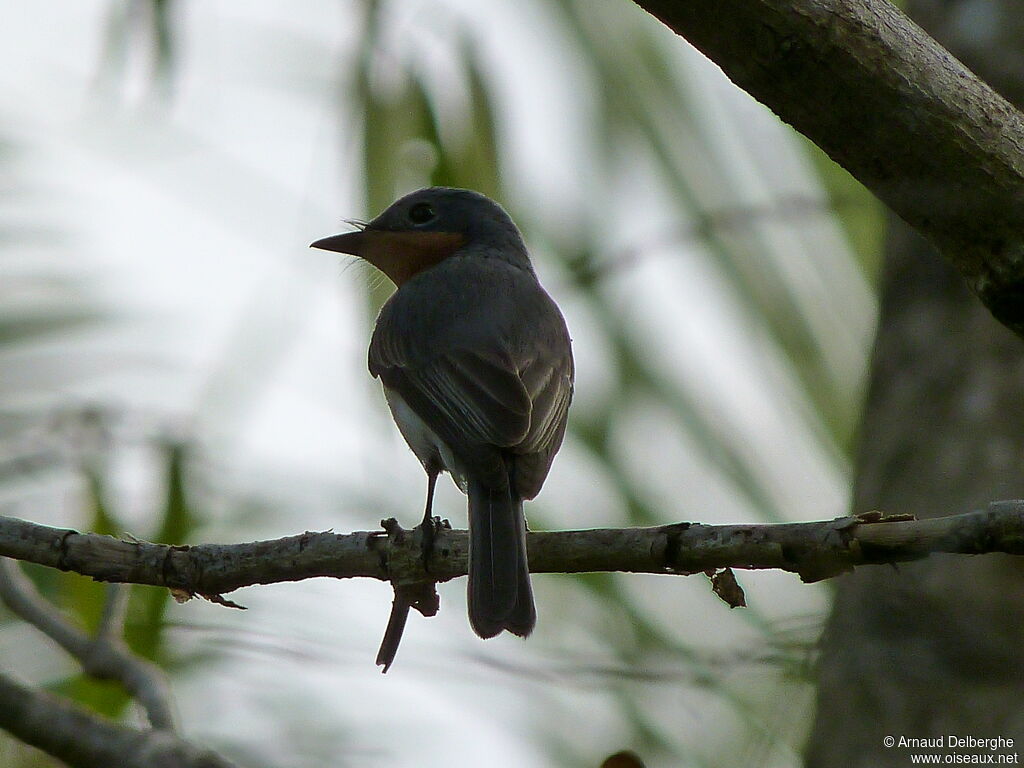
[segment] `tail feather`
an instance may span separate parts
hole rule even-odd
[[[505,629],[524,638],[533,630],[536,620],[526,549],[526,531],[522,502],[508,486],[496,489],[471,479],[468,486],[470,539],[468,600],[470,622],[475,632],[482,638],[491,638]]]

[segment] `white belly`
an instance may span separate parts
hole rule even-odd
[[[465,493],[467,485],[464,471],[448,447],[430,427],[417,415],[396,390],[384,386],[384,393],[394,420],[407,443],[417,457],[425,467],[434,460],[439,460],[445,470],[449,472],[460,489]]]

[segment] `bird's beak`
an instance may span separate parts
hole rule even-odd
[[[421,232],[368,228],[321,239],[313,243],[311,247],[358,256],[381,270],[398,286],[420,271],[436,264],[451,255],[467,242],[465,236],[459,233],[441,232]]]
[[[352,232],[335,235],[321,239],[312,243],[309,247],[360,256],[364,256],[367,246],[367,235],[365,231],[360,230]]]

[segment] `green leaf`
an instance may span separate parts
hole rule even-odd
[[[171,545],[185,544],[191,537],[197,525],[198,519],[188,499],[187,478],[188,446],[182,442],[170,440],[163,443],[162,447],[166,463],[166,493],[161,523],[155,538],[158,542]],[[172,598],[168,590],[159,587],[133,586],[126,630],[126,640],[133,651],[142,656],[157,662],[164,662],[161,652],[167,610]]]

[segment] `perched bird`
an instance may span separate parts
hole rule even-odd
[[[476,191],[432,186],[404,196],[359,230],[318,240],[313,247],[360,256],[386,274],[398,288],[380,311],[369,347],[368,370],[381,381],[394,421],[429,476],[423,534],[433,533],[432,502],[437,474],[447,470],[468,498],[469,535],[468,606],[471,628],[484,639],[506,630],[525,638],[534,628],[536,617],[527,558],[523,500],[537,496],[562,441],[574,385],[574,365],[569,334],[559,308],[539,283],[518,228],[499,205]],[[383,645],[378,664],[391,663]]]

